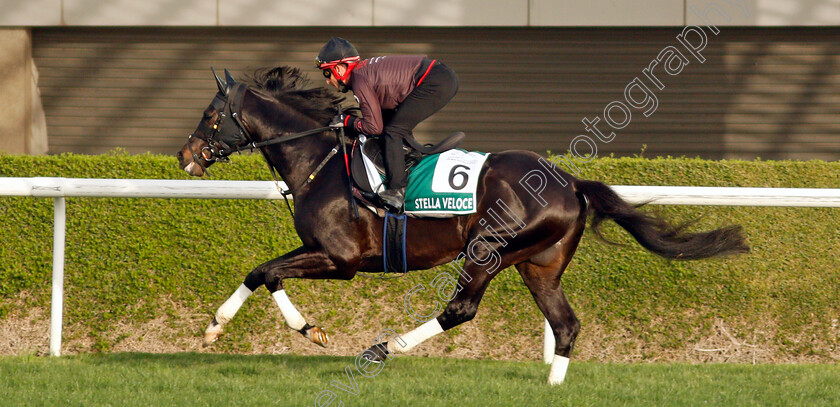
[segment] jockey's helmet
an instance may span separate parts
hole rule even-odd
[[[349,76],[351,71],[360,60],[359,54],[355,47],[348,41],[339,37],[332,37],[321,49],[315,61],[316,66],[324,72],[324,75],[328,77],[330,73],[340,80],[345,81]],[[348,68],[343,75],[339,75],[335,69],[337,64],[346,64]]]

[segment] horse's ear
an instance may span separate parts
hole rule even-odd
[[[235,82],[235,80],[227,69],[224,69],[225,76],[225,80],[226,80],[228,86],[232,86]]]
[[[217,74],[214,68],[212,66],[211,69],[216,80],[219,91],[221,94],[226,95],[227,93],[227,85]]]

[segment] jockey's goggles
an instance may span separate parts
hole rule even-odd
[[[350,57],[328,62],[325,62],[316,57],[315,63],[317,68],[321,69],[325,78],[329,78],[331,75],[342,81],[346,80],[353,68],[360,60],[360,56],[353,56],[355,57]],[[348,68],[343,77],[334,69],[337,65],[342,63],[347,64]]]
[[[338,60],[330,61],[323,61],[319,58],[315,58],[315,63],[316,67],[323,70],[326,69],[331,68],[341,63],[344,63],[349,65],[360,60],[360,56],[352,56],[354,57],[349,57]]]

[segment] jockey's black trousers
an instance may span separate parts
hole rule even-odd
[[[458,78],[454,71],[440,62],[434,62],[426,75],[425,69],[421,69],[420,75],[425,75],[415,88],[397,108],[392,117],[385,126],[383,130],[383,135],[388,188],[395,189],[407,186],[407,180],[403,147],[404,140],[413,138],[412,131],[419,123],[441,109],[454,97],[458,90],[459,82]]]

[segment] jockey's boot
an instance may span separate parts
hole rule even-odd
[[[393,189],[388,189],[378,194],[379,197],[384,205],[389,211],[399,214],[403,213],[404,208],[405,194],[405,187],[401,188]]]

